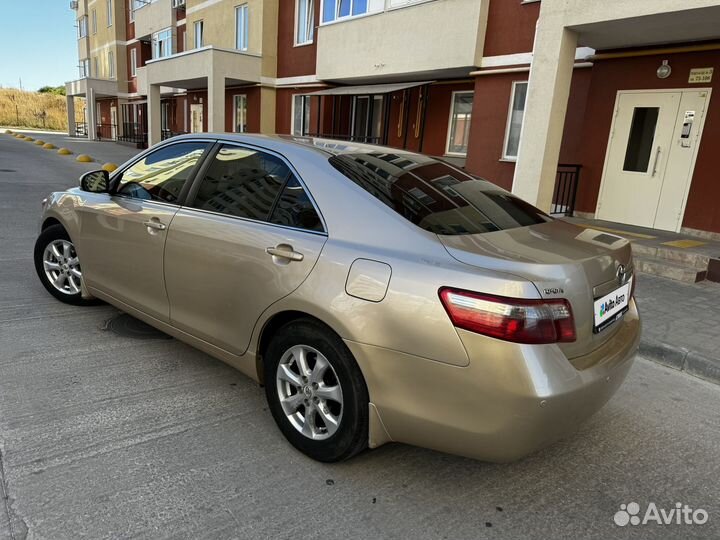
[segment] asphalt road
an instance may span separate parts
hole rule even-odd
[[[517,464],[492,465],[402,445],[388,445],[342,464],[323,465],[303,457],[284,441],[266,408],[263,390],[231,368],[174,340],[152,333],[141,339],[106,329],[108,319],[122,327],[118,311],[106,305],[76,309],[57,302],[44,291],[33,272],[31,256],[42,196],[53,189],[74,185],[79,174],[90,167],[0,134],[0,494],[0,538],[70,539],[79,538],[448,538],[601,538],[720,537],[720,387],[639,359],[618,395],[575,435]],[[709,512],[706,525],[613,525],[613,514],[630,501],[671,509],[677,501]]]

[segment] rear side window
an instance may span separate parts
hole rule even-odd
[[[322,231],[323,227],[322,223],[308,195],[298,180],[293,176],[288,181],[280,197],[277,202],[270,219],[271,223],[283,225],[307,230]]]
[[[267,220],[279,193],[292,174],[288,166],[279,157],[252,149],[228,145],[221,148],[215,156],[200,184],[193,203],[193,207],[239,217],[261,220]]]
[[[440,235],[453,235],[476,234],[521,227],[551,221],[550,217],[531,205],[490,183],[472,176],[444,162],[424,156],[411,154],[370,153],[338,154],[328,160],[340,172],[396,212],[423,229]]]

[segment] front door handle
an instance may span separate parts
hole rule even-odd
[[[661,151],[661,147],[659,146],[658,145],[657,149],[653,166],[652,175],[650,176],[654,177],[656,175],[658,168],[658,162],[660,157]]]
[[[273,247],[269,247],[265,250],[267,254],[280,258],[298,262],[304,260],[304,255],[300,253],[293,250],[292,246],[285,244],[280,244]]]
[[[166,225],[160,222],[157,218],[153,218],[153,219],[143,222],[143,224],[149,229],[160,230],[164,230],[168,227]]]

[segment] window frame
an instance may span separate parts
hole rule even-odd
[[[246,2],[235,6],[235,50],[246,52],[249,50],[249,4]],[[243,41],[242,46],[238,46],[240,41],[240,34],[239,13],[244,11],[242,28],[243,32]]]
[[[305,115],[303,110],[302,123],[303,123],[299,134],[295,133],[295,118],[296,102],[296,98],[306,98],[301,102],[305,104],[308,97],[307,95],[299,93],[292,95],[291,110],[291,125],[290,134],[294,136],[305,136],[305,131],[309,132],[309,127],[311,116],[311,107],[309,102],[307,102],[308,115],[308,126],[305,126]]]
[[[204,19],[200,19],[193,22],[193,44],[195,49],[203,48],[204,44]],[[200,31],[198,34],[198,28],[199,27]]]
[[[451,96],[449,116],[447,131],[445,150],[445,155],[455,157],[467,157],[467,149],[464,153],[460,152],[450,152],[450,146],[452,131],[453,120],[455,109],[455,97],[459,94],[469,94],[473,96],[473,107],[474,105],[474,90],[459,90],[452,92]],[[470,118],[470,123],[472,120],[472,109],[471,107]],[[470,126],[468,126],[468,131],[470,130]]]
[[[284,155],[267,148],[225,139],[217,139],[214,146],[206,153],[199,168],[195,171],[191,187],[185,195],[183,205],[185,210],[219,216],[228,219],[232,219],[274,227],[328,237],[328,229],[326,221],[318,205],[306,183],[293,165]],[[231,146],[253,151],[257,151],[272,155],[284,163],[295,177],[305,192],[320,220],[323,230],[318,231],[294,227],[241,216],[235,216],[211,210],[197,208],[193,206],[198,191],[204,178],[216,155],[223,146]],[[268,218],[272,217],[275,208],[287,184],[287,179],[280,189],[269,211]]]
[[[91,30],[93,35],[97,34],[97,13],[96,9],[93,8],[92,12],[91,13]]]
[[[124,166],[113,172],[110,176],[108,195],[112,198],[116,197],[133,201],[140,201],[144,204],[147,203],[178,207],[184,206],[188,201],[188,196],[197,179],[198,175],[203,169],[210,155],[214,156],[214,150],[217,142],[213,139],[201,138],[190,138],[177,141],[172,141],[149,148],[139,154]],[[163,201],[140,199],[128,196],[117,191],[118,187],[124,173],[136,164],[152,154],[172,146],[180,145],[185,143],[203,143],[207,146],[181,190],[177,201],[172,203]]]
[[[294,37],[294,46],[296,47],[310,45],[314,43],[315,31],[315,0],[295,0],[295,14]],[[310,25],[309,38],[304,41],[298,41],[298,37],[300,26],[299,16],[300,14],[300,6],[301,2],[304,2],[306,7],[306,16],[310,15]]]
[[[115,79],[115,59],[113,50],[109,50],[107,53],[108,75],[108,79]]]
[[[78,25],[78,39],[80,39],[88,37],[89,23],[87,14],[82,16],[77,19]]]
[[[107,27],[111,27],[113,24],[113,0],[106,0],[106,11],[107,23]]]
[[[517,80],[512,82],[512,86],[506,121],[505,133],[503,143],[501,161],[516,162],[518,155],[512,156],[507,154],[507,148],[510,137],[510,133],[514,102],[515,100],[515,94],[517,85],[521,84],[528,85],[530,81],[526,80]],[[525,108],[523,110],[523,118],[521,124],[518,142],[522,141],[522,136],[524,124],[524,120]],[[526,91],[526,99],[524,107],[526,107],[527,101],[527,89]],[[519,152],[519,143],[518,145],[518,154]]]
[[[237,98],[244,97],[245,105],[245,125],[247,126],[248,123],[247,120],[248,107],[247,94],[233,94],[232,98],[233,114],[233,133],[247,133],[247,131],[236,131],[238,122],[237,121]]]
[[[390,9],[387,5],[387,0],[382,0],[382,8],[371,10],[370,7],[372,0],[367,0],[367,8],[365,12],[354,14],[352,13],[354,3],[358,0],[350,0],[350,5],[349,14],[344,16],[339,16],[340,2],[343,0],[321,0],[319,23],[320,26],[341,22],[374,14],[381,13]],[[333,20],[324,21],[325,6],[327,2],[335,2],[335,15]],[[391,9],[397,9],[407,6],[398,6]],[[432,0],[418,0],[418,2],[430,1]]]
[[[168,27],[163,29],[159,30],[151,35],[151,49],[152,59],[166,58],[173,55],[173,36],[172,27]],[[168,50],[170,51],[166,54],[160,55],[156,55],[156,51],[160,42],[167,42],[169,45]],[[169,38],[161,40],[157,37],[167,32],[169,33]]]
[[[136,48],[132,48],[131,50],[130,48],[130,73],[131,77],[136,77],[137,73],[137,50]]]

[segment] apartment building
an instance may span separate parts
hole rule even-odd
[[[112,42],[127,63],[117,66],[115,83],[121,118],[119,138],[131,132],[151,144],[175,133],[209,131],[280,133],[376,143],[442,156],[513,191],[542,208],[666,230],[686,230],[720,233],[719,183],[714,182],[712,153],[720,135],[720,107],[711,100],[720,66],[720,0],[658,0],[654,2],[567,0],[117,0],[126,14],[125,34],[80,47],[80,59],[92,58],[91,52]],[[102,121],[104,102],[112,99],[91,70],[75,84],[83,96],[91,86]],[[78,18],[102,0],[85,1]]]
[[[92,138],[117,138],[118,98],[127,94],[127,82],[122,72],[126,65],[126,20],[125,0],[75,0],[70,3],[77,15],[76,20],[78,48],[78,79],[68,83],[66,87],[69,128],[70,134],[79,134]],[[85,98],[85,108],[81,111],[75,111],[73,96]],[[107,125],[107,129],[99,127]]]

